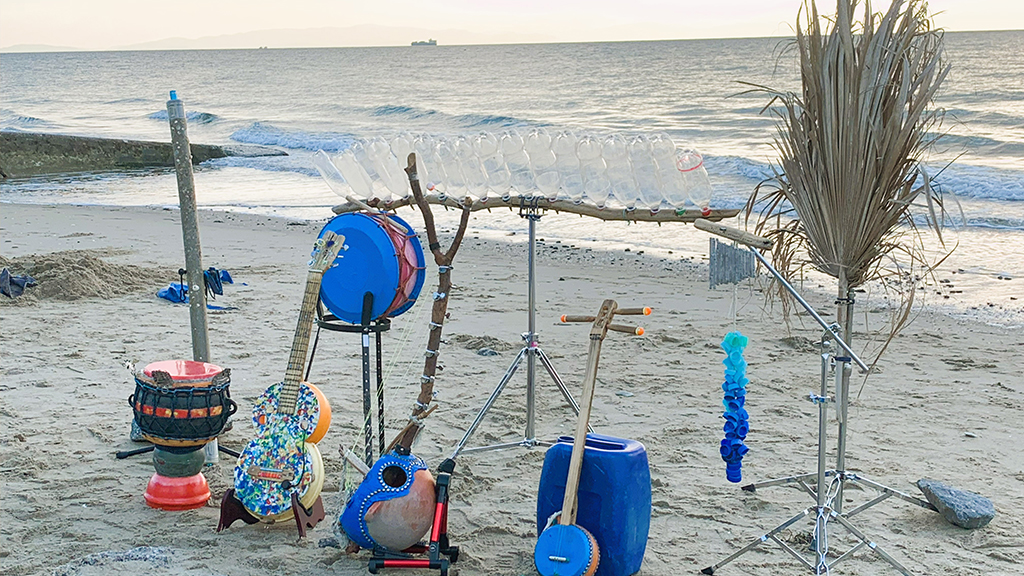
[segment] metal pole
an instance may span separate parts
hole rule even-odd
[[[206,296],[197,215],[191,152],[187,131],[187,123],[182,100],[177,99],[176,91],[171,91],[171,99],[167,102],[167,106],[179,196],[190,310],[191,336],[194,360],[208,362],[210,358],[206,309]]]
[[[536,214],[531,213],[527,215],[529,235],[528,258],[528,332],[526,340],[527,358],[527,371],[526,375],[527,383],[527,420],[525,434],[527,440],[535,440],[535,381],[536,349],[537,345],[535,319],[536,314],[535,287],[536,282],[535,271],[536,223],[540,216]]]
[[[755,248],[751,247],[749,248],[754,255],[804,308],[824,329],[830,330],[829,325],[813,308],[813,307],[802,298],[796,290]],[[836,334],[834,338],[837,344],[845,350],[850,356],[865,372],[869,368],[850,347],[843,338]]]
[[[827,541],[826,526],[823,520],[823,511],[826,505],[826,480],[827,416],[828,384],[827,379],[831,356],[828,340],[825,339],[832,335],[831,331],[826,331],[821,340],[822,349],[821,358],[820,397],[816,400],[818,404],[819,414],[817,473],[816,497],[817,511],[814,534],[815,551],[818,558],[817,569],[819,574],[824,557],[822,553]]]
[[[191,150],[187,132],[187,122],[182,101],[177,99],[176,91],[171,91],[167,107],[179,197],[180,214],[182,227],[190,312],[191,337],[194,360],[204,362],[210,361],[209,342],[206,307],[206,296],[196,204]],[[219,442],[214,438],[204,446],[205,464],[212,464],[219,461]]]
[[[378,329],[375,333],[376,355],[376,384],[378,415],[378,422],[379,450],[378,455],[383,457],[386,446],[384,417],[385,419],[384,390],[384,385],[382,367],[382,347],[381,336],[382,332],[379,329],[381,325],[381,321],[379,320],[375,323]]]
[[[845,455],[848,427],[847,412],[851,370],[847,361],[837,366],[837,370],[841,371],[837,375],[837,411],[838,427],[836,471],[842,475],[845,471]],[[854,294],[843,273],[840,278],[840,293],[841,297],[838,308],[838,314],[843,330],[843,337],[847,342],[851,341],[853,329],[853,318]],[[834,507],[837,513],[842,514],[843,496],[843,483],[840,483],[839,489]]]

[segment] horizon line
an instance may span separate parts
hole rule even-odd
[[[21,43],[0,48],[0,54],[51,54],[93,52],[146,52],[179,51],[284,50],[325,49],[392,48],[412,48],[411,44],[396,44],[341,46],[271,46],[204,48],[112,48],[98,49],[67,47],[53,45]],[[515,46],[573,44],[595,44],[618,43],[728,40],[780,39],[795,38],[795,34],[784,36],[736,36],[714,37],[610,40],[548,41],[526,42],[467,43],[439,44],[430,48],[439,48],[459,46]],[[953,30],[943,30],[948,34],[973,33],[1024,32],[1023,29]],[[59,48],[54,50],[7,51],[20,46],[34,46]],[[167,39],[151,41],[143,43],[160,42]]]

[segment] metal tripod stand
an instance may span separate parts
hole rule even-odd
[[[839,335],[840,327],[837,323],[827,324],[766,259],[746,240],[732,235],[732,238],[746,243],[753,254],[824,329],[822,336],[820,395],[811,394],[809,399],[819,406],[818,455],[816,472],[771,480],[741,487],[744,491],[754,492],[758,488],[782,485],[795,485],[815,499],[815,506],[809,507],[718,563],[701,570],[703,574],[713,575],[716,570],[763,543],[773,541],[817,575],[828,574],[831,568],[865,546],[887,562],[904,576],[912,576],[910,572],[850,522],[849,518],[893,496],[933,511],[935,507],[927,502],[845,470],[845,455],[849,374],[852,368],[851,362],[856,362],[864,371],[868,369],[866,365]],[[812,513],[815,517],[810,559],[777,536]],[[839,524],[859,542],[829,563],[828,556],[828,523],[833,521]],[[862,484],[880,492],[878,496],[845,513],[841,510],[844,485],[849,482]],[[839,429],[836,469],[826,469],[827,427],[827,403],[835,403]],[[836,393],[834,398],[828,398],[828,374],[833,368],[835,373]],[[832,350],[833,342],[844,354],[837,357]],[[705,227],[708,232],[720,233]]]
[[[529,238],[528,243],[528,331],[522,334],[524,345],[450,456],[453,461],[462,452],[468,453],[514,447],[552,446],[552,442],[537,440],[535,430],[536,408],[536,364],[538,359],[576,414],[579,415],[579,406],[537,341],[536,326],[536,277],[535,264],[536,242],[536,223],[542,216],[536,202],[521,197],[520,206],[520,216],[528,221]],[[501,393],[520,367],[524,359],[526,360],[526,424],[523,440],[470,448],[466,448],[467,443]]]

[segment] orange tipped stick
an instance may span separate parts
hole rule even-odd
[[[596,316],[570,315],[561,315],[561,321],[566,323],[573,322],[592,322],[596,320]]]
[[[607,326],[609,330],[626,333],[639,336],[644,334],[645,330],[641,327],[637,327],[618,324],[611,324]]]
[[[643,307],[641,308],[624,308],[618,309],[613,313],[616,315],[649,315],[652,313],[652,309],[649,307]]]

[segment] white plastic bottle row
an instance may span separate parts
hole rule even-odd
[[[680,148],[664,133],[630,135],[578,136],[570,131],[561,131],[552,136],[545,128],[532,128],[523,135],[514,129],[498,134],[484,132],[475,135],[446,138],[400,133],[388,141],[380,137],[356,142],[347,150],[329,159],[340,174],[328,175],[327,154],[319,152],[315,160],[321,172],[335,190],[340,176],[360,198],[404,198],[409,192],[404,166],[409,153],[416,152],[418,176],[428,190],[457,197],[468,196],[478,201],[514,195],[533,197],[538,191],[543,197],[591,204],[601,208],[611,206],[629,209],[643,208],[656,212],[662,209],[683,210],[687,201],[706,214],[712,191],[702,157],[696,150]]]

